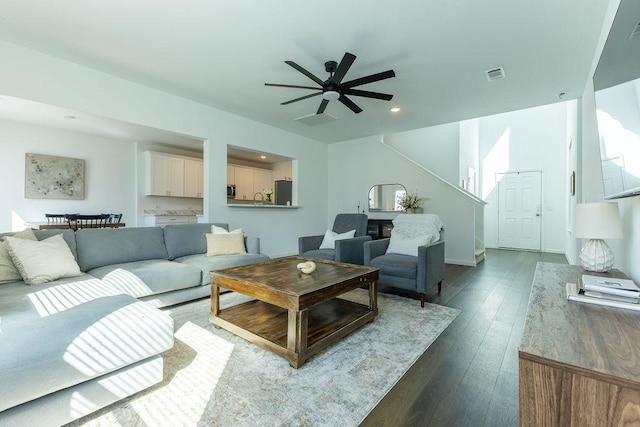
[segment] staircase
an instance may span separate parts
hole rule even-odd
[[[389,154],[401,157],[415,176],[415,182],[419,183],[417,190],[419,194],[427,197],[427,202],[424,208],[425,213],[438,214],[445,225],[445,263],[474,266],[483,261],[485,256],[484,235],[484,208],[486,202],[467,191],[448,182],[396,149],[382,141],[382,145],[388,150]],[[407,191],[415,191],[410,186]]]

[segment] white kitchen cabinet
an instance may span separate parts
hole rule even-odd
[[[160,153],[146,152],[146,168],[147,172],[146,193],[147,195],[183,197],[184,193],[184,159]]]
[[[272,171],[264,169],[254,169],[253,188],[254,193],[259,192],[263,192],[264,189],[273,189],[274,184],[272,176]]]
[[[233,165],[227,165],[227,185],[235,185],[235,166]]]
[[[199,159],[184,159],[184,197],[199,198],[203,198],[203,161]]]
[[[168,191],[168,196],[177,197],[184,197],[184,160],[179,158],[170,157],[168,163],[169,164],[167,185]]]
[[[158,226],[163,227],[170,224],[183,224],[196,223],[197,219],[196,215],[145,215],[145,226]]]
[[[273,188],[272,170],[236,165],[227,165],[227,174],[228,184],[234,184],[236,187],[236,195],[235,200],[253,200],[257,198],[258,201],[262,200],[261,196],[256,196],[256,193],[262,193],[265,188]],[[230,181],[230,169],[233,173],[233,181]]]
[[[254,169],[250,167],[236,166],[235,169],[236,200],[253,200],[253,196],[254,192],[253,187]]]
[[[180,197],[203,198],[203,162],[201,159],[191,158],[162,153],[148,151],[144,153],[145,157],[146,178],[145,195]]]

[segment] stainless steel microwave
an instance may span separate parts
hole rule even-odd
[[[234,185],[227,185],[227,198],[230,199],[234,199],[236,196],[236,186]]]

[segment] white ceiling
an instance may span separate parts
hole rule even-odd
[[[135,142],[158,142],[171,145],[177,145],[197,151],[202,151],[203,140],[172,132],[106,118],[65,108],[9,96],[0,96],[0,118],[10,120],[83,133],[92,134],[110,138]]]
[[[494,0],[408,0],[395,2],[260,0],[163,0],[159,1],[129,0],[96,1],[84,0],[49,1],[35,0],[5,0],[0,3],[0,39],[15,43],[169,92],[320,141],[335,142],[371,135],[393,133],[557,102],[559,92],[566,92],[565,100],[579,97],[585,88],[609,0],[546,0],[532,1]],[[324,80],[324,61],[340,61],[346,50],[358,56],[344,81],[391,69],[397,77],[357,88],[394,94],[391,102],[351,97],[364,111],[357,115],[335,100],[324,111],[338,120],[313,126],[298,123],[293,119],[314,113],[320,102],[319,96],[281,107],[279,103],[311,93],[307,90],[263,86],[265,82],[313,86],[312,81],[283,62],[290,59]],[[507,78],[489,83],[483,71],[500,66],[504,67]],[[391,105],[402,108],[396,115],[389,112]],[[4,118],[10,118],[9,108],[4,107]]]

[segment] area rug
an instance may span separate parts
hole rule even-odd
[[[427,303],[422,310],[418,301],[387,294],[378,294],[379,314],[374,323],[368,323],[340,341],[312,357],[299,369],[292,369],[286,360],[221,329],[214,328],[209,321],[210,299],[201,300],[167,310],[175,321],[175,346],[164,354],[164,380],[160,384],[79,420],[74,425],[103,426],[357,426],[458,314],[459,310]],[[221,308],[246,300],[238,294],[229,293],[221,296]],[[368,292],[358,289],[347,294],[344,298],[363,303],[368,302]]]

